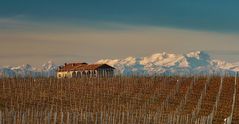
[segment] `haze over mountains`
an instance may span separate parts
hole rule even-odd
[[[225,73],[232,74],[236,71],[239,71],[239,63],[231,63],[220,60],[217,60],[211,57],[208,53],[201,51],[195,51],[186,54],[162,53],[157,53],[149,56],[143,57],[128,57],[124,59],[103,59],[96,62],[97,63],[105,63],[110,65],[116,68],[115,72],[117,76],[120,74],[128,76],[131,75],[146,75],[144,76],[153,75],[189,75],[214,74],[221,75]],[[28,64],[20,66],[12,67],[0,67],[0,77],[25,77],[29,76],[34,77],[55,77],[58,66],[51,61],[49,61],[40,68],[35,68]]]

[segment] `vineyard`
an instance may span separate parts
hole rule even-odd
[[[239,98],[239,87],[238,82],[235,77],[176,77],[125,77],[103,78],[62,79],[46,78],[33,78],[19,79],[15,78],[9,79],[0,79],[0,124],[64,124],[140,124],[221,124],[225,123],[239,124]]]

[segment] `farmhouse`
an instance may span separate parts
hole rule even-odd
[[[78,63],[65,63],[64,66],[60,66],[57,72],[57,78],[73,78],[90,77],[88,78],[95,77],[113,77],[114,73],[114,68],[106,64],[96,64]]]

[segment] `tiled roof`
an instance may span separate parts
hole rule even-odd
[[[114,69],[114,68],[106,64],[94,64],[80,63],[67,63],[69,64],[65,64],[65,65],[60,67],[58,70],[59,72],[68,71],[74,71],[81,70],[79,71],[88,70],[95,70],[101,67]]]

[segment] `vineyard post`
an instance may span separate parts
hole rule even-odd
[[[79,114],[80,116],[79,112],[77,112],[76,117],[76,123],[78,124],[79,122]]]
[[[100,124],[103,124],[103,115],[101,110],[100,115]]]
[[[49,112],[48,113],[48,124],[52,123],[51,122],[51,115],[52,111],[51,111]]]
[[[61,110],[61,124],[64,124],[64,114]]]
[[[105,112],[105,123],[103,124],[107,124],[108,122],[108,114],[109,113]]]
[[[2,124],[2,111],[0,109],[0,124]]]
[[[44,122],[44,124],[47,124],[47,117],[48,115],[46,111],[41,112],[43,113],[42,116],[42,122]],[[28,117],[28,112],[26,113],[27,115],[26,116]],[[27,122],[29,121],[28,119]]]
[[[14,111],[13,114],[13,124],[16,124],[16,115]]]
[[[66,123],[69,124],[70,124],[70,116],[69,112],[67,112]]]
[[[189,122],[189,116],[188,118],[189,115],[187,113],[186,118],[186,124],[190,123]]]
[[[81,108],[80,115],[80,122],[83,122],[83,110]]]
[[[112,112],[110,110],[108,121],[109,119],[109,124],[113,124],[111,122]]]
[[[115,109],[114,111],[114,115],[112,115],[112,124],[115,124]]]
[[[25,113],[23,113],[22,116],[22,124],[25,124],[26,120],[25,122]]]
[[[97,124],[98,120],[98,116],[97,118],[98,114],[96,111],[95,116],[95,124]]]
[[[39,121],[38,116],[38,109],[35,110],[37,110],[36,113],[35,117],[36,119],[36,123],[38,124]],[[19,113],[20,113],[20,112],[19,111]]]
[[[233,100],[232,106],[231,115],[230,122],[228,123],[231,123],[233,116],[235,105],[236,100],[237,86],[237,72],[235,72],[235,80],[234,87]]]
[[[75,124],[75,112],[73,112],[72,115],[72,124]]]
[[[122,114],[122,124],[124,124],[124,112],[120,113]]]
[[[54,112],[54,120],[53,124],[57,124],[57,112]]]

